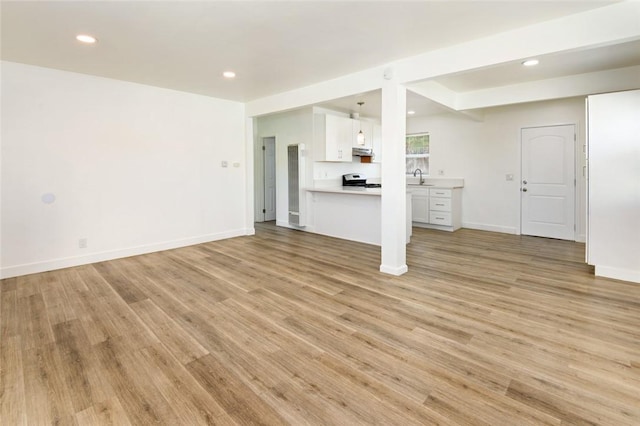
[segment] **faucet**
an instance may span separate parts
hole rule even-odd
[[[414,172],[413,174],[414,178],[418,172],[420,173],[420,177],[419,182],[420,185],[423,185],[425,181],[424,181],[421,168],[420,170],[418,167]]]

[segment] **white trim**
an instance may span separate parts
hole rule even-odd
[[[393,275],[398,276],[402,275],[408,271],[408,268],[406,264],[398,267],[383,265],[382,263],[380,266],[380,272]]]
[[[0,279],[8,278],[42,272],[77,266],[104,261],[167,250],[230,238],[255,234],[255,228],[243,229],[231,230],[218,233],[180,239],[158,243],[94,253],[85,255],[54,259],[31,263],[6,267],[0,269]]]
[[[616,268],[604,266],[595,265],[595,275],[609,278],[638,283],[640,283],[640,271]]]
[[[517,227],[512,227],[496,225],[466,222],[463,222],[462,225],[463,228],[473,229],[485,231],[496,232],[510,234],[515,235],[519,235],[519,231]]]

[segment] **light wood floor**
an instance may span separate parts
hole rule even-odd
[[[379,248],[260,224],[256,236],[231,239],[197,246],[1,281],[0,425],[81,424],[257,424],[408,425],[412,424],[511,425],[575,424],[640,425],[640,285],[596,278],[583,262],[584,245],[569,242],[465,230],[453,234],[416,228],[407,252],[410,272],[399,278],[379,274]]]

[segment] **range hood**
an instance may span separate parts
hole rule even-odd
[[[362,147],[353,147],[352,150],[352,156],[369,157],[373,157],[374,155],[373,150],[372,148]]]

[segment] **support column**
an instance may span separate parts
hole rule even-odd
[[[405,148],[406,128],[406,88],[398,83],[398,81],[389,74],[383,82],[382,89],[382,151],[381,174],[382,181],[381,210],[381,249],[382,253],[380,271],[386,273],[394,275],[401,275],[407,272],[406,257],[406,172]]]

